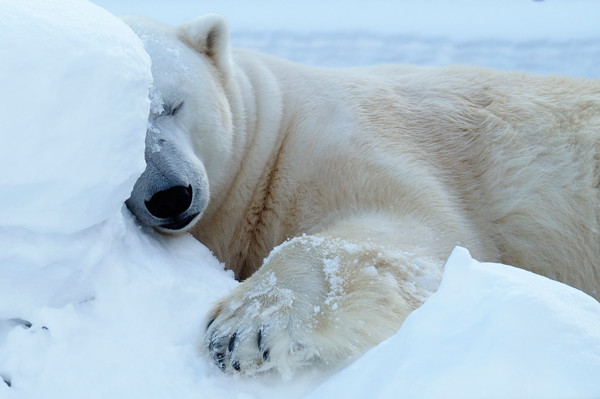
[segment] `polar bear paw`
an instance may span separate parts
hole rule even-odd
[[[246,282],[239,287],[228,297],[219,302],[211,314],[206,330],[204,346],[208,351],[214,362],[225,373],[240,373],[250,375],[276,369],[284,378],[291,376],[295,370],[320,362],[319,349],[315,342],[316,335],[315,330],[317,322],[309,310],[313,306],[295,291],[277,286],[275,276],[271,274],[271,278]]]

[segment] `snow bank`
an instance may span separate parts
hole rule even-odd
[[[196,343],[211,302],[237,284],[207,250],[190,237],[177,239],[158,236],[151,232],[142,232],[130,216],[119,214],[95,228],[67,239],[41,239],[43,246],[28,244],[25,240],[41,241],[38,236],[21,236],[12,243],[22,250],[16,264],[2,253],[0,262],[0,399],[49,399],[190,398],[197,397],[198,392],[223,393],[226,385],[215,378],[206,382],[206,373],[218,374],[204,358],[199,357]],[[24,259],[27,253],[35,253],[36,258],[49,257],[54,260],[46,263],[36,259]],[[29,321],[31,325],[21,322],[17,318]]]
[[[207,361],[197,356],[196,340],[211,302],[237,284],[208,250],[190,237],[169,238],[141,230],[123,204],[144,166],[144,142],[149,105],[148,93],[151,83],[150,62],[141,42],[126,25],[106,11],[85,1],[7,0],[0,3],[1,92],[0,97],[0,190],[0,398],[134,398],[192,397],[202,390],[203,373],[214,372]],[[213,382],[209,392],[220,392],[228,385]]]
[[[148,107],[147,91],[151,81],[149,59],[139,40],[128,27],[107,12],[94,5],[73,0],[55,1],[26,1],[11,0],[2,2],[0,15],[2,59],[0,66],[0,113],[0,162],[2,195],[0,199],[0,219],[4,226],[17,226],[39,231],[71,233],[97,224],[118,212],[131,190],[131,186],[144,168],[143,149]]]

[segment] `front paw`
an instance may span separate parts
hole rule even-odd
[[[286,379],[296,370],[310,366],[333,367],[352,359],[388,337],[396,331],[408,313],[421,303],[416,296],[412,296],[410,289],[400,289],[403,281],[408,280],[413,287],[414,278],[406,277],[406,269],[396,265],[394,258],[388,256],[383,249],[359,246],[336,238],[301,236],[286,242],[273,251],[261,268],[217,305],[208,319],[203,346],[220,369],[229,373],[255,374],[267,370],[276,370]]]
[[[216,306],[211,315],[207,326],[204,345],[216,365],[224,372],[233,373],[254,374],[275,369],[285,377],[290,375],[297,369],[317,361],[319,352],[311,338],[316,325],[307,312],[311,305],[298,292],[277,286],[277,277],[272,273],[260,279],[250,279],[239,287],[228,297],[224,299]]]

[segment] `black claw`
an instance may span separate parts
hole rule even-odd
[[[234,361],[232,364],[232,366],[235,370],[239,372],[240,370],[240,365],[239,361]]]
[[[216,319],[216,317],[215,317],[211,319],[208,323],[206,327],[206,331],[208,331],[208,330],[212,324]]]
[[[217,353],[213,354],[213,358],[214,362],[221,371],[225,371],[226,370],[225,357],[226,357],[224,353],[220,352],[221,353]]]
[[[258,332],[257,343],[259,350],[262,349],[262,327]]]
[[[233,350],[235,345],[237,334],[237,332],[231,336],[231,337],[229,341],[228,348],[228,350],[230,353],[234,351]]]
[[[221,352],[223,349],[223,345],[222,340],[215,338],[214,338],[209,341],[208,348],[210,352]]]
[[[267,361],[270,353],[268,348],[263,350],[263,343],[264,345],[263,338],[263,331],[264,327],[260,329],[259,330],[257,340],[257,344],[260,352],[261,350],[262,352],[262,357],[264,361]]]
[[[224,361],[221,361],[217,363],[217,365],[221,370],[221,371],[225,372],[226,370],[226,365]]]

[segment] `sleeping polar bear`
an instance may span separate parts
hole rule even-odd
[[[445,260],[456,245],[467,247],[478,260],[508,263],[566,283],[600,298],[600,82],[551,77],[537,77],[470,67],[431,68],[396,66],[335,70],[301,66],[252,51],[230,49],[227,25],[220,16],[206,15],[174,29],[140,18],[125,19],[143,41],[152,59],[154,82],[146,143],[147,166],[126,204],[142,223],[163,232],[189,232],[213,251],[244,282],[218,303],[208,318],[200,345],[224,372],[249,374],[274,369],[285,375],[305,366],[332,366],[353,358],[396,332],[405,318],[436,290]]]

